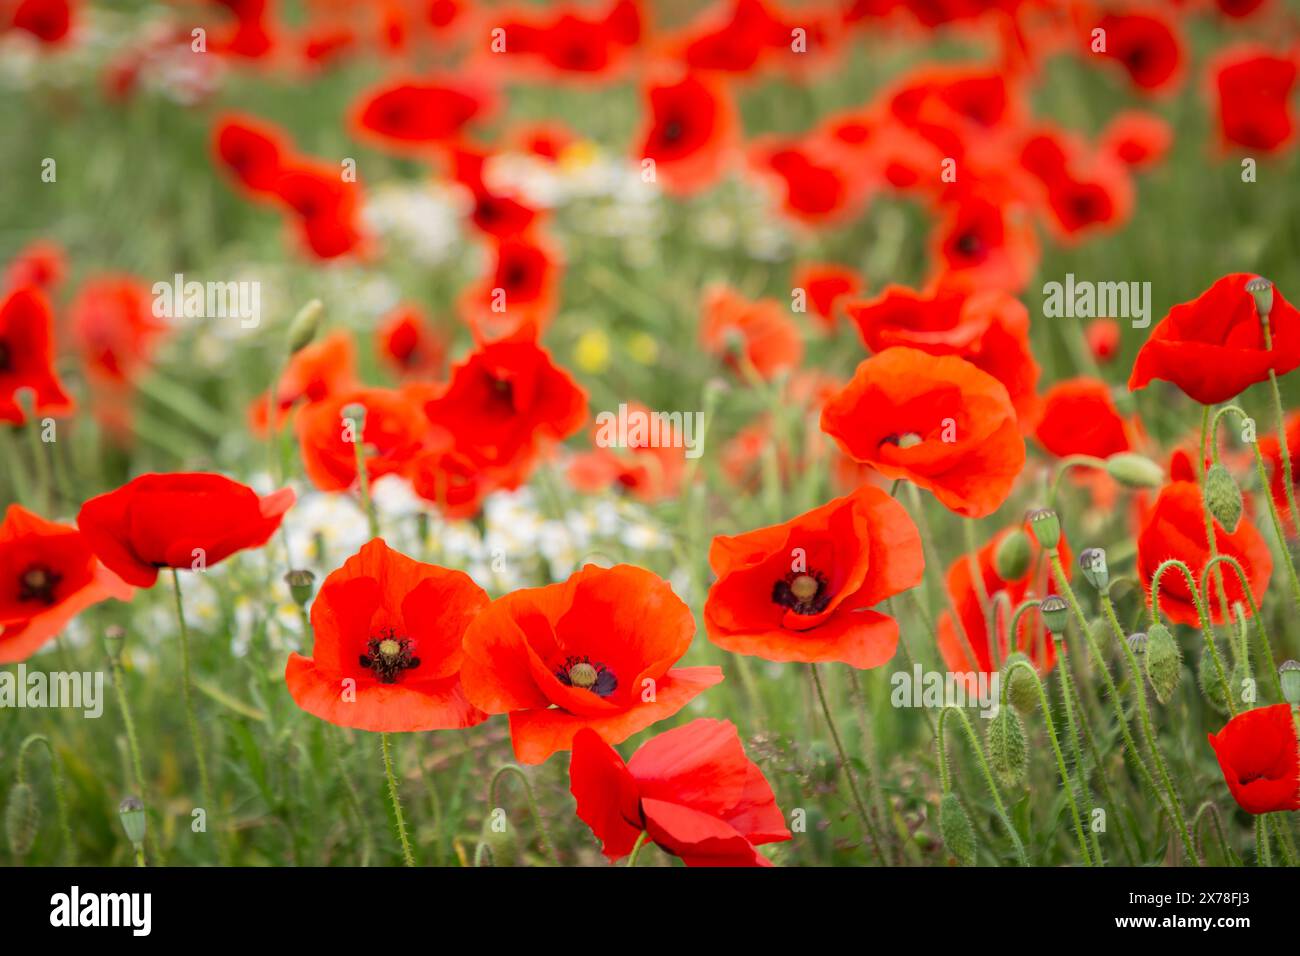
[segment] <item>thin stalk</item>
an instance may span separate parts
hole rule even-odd
[[[630,868],[636,866],[638,857],[642,847],[648,838],[648,832],[643,830],[639,835],[630,853],[626,866]]]
[[[874,821],[868,811],[864,800],[860,792],[856,776],[850,763],[832,714],[816,664],[810,663],[809,668],[814,686],[842,766],[849,783],[852,797],[876,856],[881,862],[885,860]]]
[[[498,769],[491,780],[489,790],[489,799],[493,809],[498,806],[497,793],[500,780],[507,774],[514,774],[522,783],[528,807],[538,833],[541,844],[545,852],[557,866],[562,865],[561,861],[544,823],[528,777],[520,767],[512,764],[507,764]]]
[[[1203,594],[1208,590],[1208,575],[1212,567],[1219,562],[1227,563],[1236,573],[1253,618],[1261,657],[1260,666],[1269,672],[1278,702],[1284,700],[1279,674],[1265,625],[1263,616],[1251,591],[1244,570],[1236,558],[1230,555],[1219,555],[1208,562],[1202,573],[1201,585]]]
[[[1007,813],[981,743],[964,711],[958,707],[949,705],[943,708],[939,715],[936,741],[938,750],[941,779],[941,785],[945,793],[949,791],[950,770],[947,759],[944,734],[944,723],[948,712],[955,712],[963,727],[982,772],[995,805],[997,817],[1012,839],[1021,866],[1028,867],[1029,863],[1024,846]]]
[[[1224,694],[1230,716],[1236,716],[1236,710],[1229,687],[1226,672],[1214,638],[1207,609],[1201,597],[1197,583],[1188,566],[1180,560],[1171,558],[1164,561],[1158,566],[1152,576],[1151,587],[1151,616],[1153,624],[1160,622],[1159,603],[1160,584],[1163,574],[1170,568],[1175,568],[1182,572],[1192,597],[1204,638]]]
[[[201,794],[209,813],[216,813],[218,809],[212,798],[206,753],[195,710],[189,634],[184,611],[178,570],[172,567],[171,571],[175,604],[175,610],[179,627],[182,664],[183,698],[188,728],[199,773]],[[218,856],[224,864],[224,841],[219,835],[217,839]]]
[[[405,866],[412,867],[416,865],[411,845],[408,836],[404,813],[401,806],[400,797],[391,752],[390,734],[386,732],[380,732],[381,747],[390,800],[395,818]]]

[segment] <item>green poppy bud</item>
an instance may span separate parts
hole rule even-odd
[[[26,856],[34,843],[39,821],[39,813],[33,789],[25,782],[19,782],[11,789],[5,813],[5,826],[7,839],[14,856],[21,859]]]
[[[314,340],[318,332],[324,308],[319,299],[312,299],[302,307],[290,324],[287,337],[290,355],[295,354],[308,345]]]
[[[1274,298],[1273,285],[1267,278],[1257,276],[1246,283],[1245,288],[1254,298],[1258,316],[1262,321],[1267,319],[1271,312]]]
[[[1146,637],[1146,648],[1144,665],[1147,677],[1159,702],[1163,704],[1168,701],[1177,687],[1181,676],[1181,652],[1169,628],[1160,623],[1154,623],[1148,630]]]
[[[1020,652],[1014,652],[1008,656],[1003,671],[1003,678],[1006,682],[1006,698],[1022,714],[1032,713],[1039,704],[1039,697],[1033,677],[1021,666],[1011,667],[1018,661],[1022,661],[1032,667],[1032,663],[1026,655]]]
[[[294,569],[284,574],[284,580],[288,586],[293,600],[299,607],[304,607],[311,598],[313,593],[314,573],[305,569]]]
[[[1060,524],[1059,517],[1053,509],[1041,508],[1030,511],[1026,517],[1032,532],[1042,548],[1056,548],[1060,538]]]
[[[115,667],[121,663],[121,656],[124,648],[126,633],[122,627],[115,625],[111,625],[104,630],[104,644],[111,665]]]
[[[490,812],[481,830],[480,844],[488,850],[486,865],[497,867],[513,866],[518,862],[519,848],[517,829],[505,816],[503,810],[497,809]]]
[[[1091,585],[1099,591],[1104,591],[1109,583],[1109,577],[1106,553],[1104,549],[1095,547],[1082,550],[1077,561],[1085,577]]]
[[[1198,684],[1203,695],[1212,708],[1222,714],[1227,714],[1228,708],[1223,687],[1218,676],[1218,671],[1208,650],[1203,648],[1198,662],[1197,671]]]
[[[1065,599],[1058,595],[1049,595],[1040,602],[1039,611],[1048,630],[1055,636],[1059,636],[1063,634],[1067,626],[1069,614],[1069,606]]]
[[[1015,709],[1003,707],[989,724],[987,738],[991,767],[995,776],[1004,787],[1011,788],[1019,786],[1025,779],[1027,767],[1027,749],[1023,724]]]
[[[128,796],[119,804],[119,817],[128,841],[137,847],[143,844],[145,837],[147,821],[147,816],[143,802],[138,797]]]
[[[1155,462],[1139,454],[1128,452],[1123,452],[1110,456],[1106,462],[1106,471],[1114,479],[1127,487],[1138,488],[1158,488],[1164,481],[1164,470]]]
[[[1243,509],[1243,501],[1241,492],[1228,470],[1220,463],[1215,463],[1206,473],[1204,487],[1204,500],[1208,511],[1230,535],[1236,531]]]
[[[962,866],[973,866],[976,858],[976,840],[970,820],[955,793],[950,791],[944,795],[941,801],[939,813],[939,827],[942,838],[949,851]]]
[[[1294,707],[1300,705],[1300,662],[1293,660],[1286,660],[1278,668],[1283,698]]]
[[[1014,581],[1020,579],[1028,570],[1032,557],[1030,541],[1027,534],[1021,528],[1016,528],[1002,537],[994,552],[994,568],[1001,579],[1005,581]]]

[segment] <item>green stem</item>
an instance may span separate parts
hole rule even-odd
[[[1262,867],[1272,867],[1271,851],[1264,814],[1256,814],[1254,821],[1254,827],[1256,850],[1256,865]]]
[[[1251,590],[1244,570],[1236,558],[1230,555],[1220,555],[1211,559],[1203,570],[1201,585],[1203,593],[1208,591],[1208,575],[1212,567],[1221,562],[1229,565],[1236,573],[1243,593],[1246,597],[1256,628],[1257,642],[1261,659],[1260,666],[1269,672],[1278,702],[1284,700],[1279,674],[1262,614]]]
[[[1189,567],[1180,560],[1171,558],[1164,561],[1158,566],[1152,576],[1151,587],[1151,616],[1153,624],[1160,623],[1159,601],[1160,583],[1164,573],[1170,568],[1176,568],[1183,574],[1193,599],[1199,623],[1225,697],[1225,701],[1231,717],[1236,715],[1236,709],[1230,690],[1225,669],[1210,626],[1208,611],[1201,597],[1197,583]]]
[[[643,830],[639,835],[629,856],[626,866],[630,868],[636,866],[637,860],[642,847],[648,837],[648,832]]]
[[[1284,866],[1292,867],[1296,865],[1294,849],[1291,844],[1290,837],[1285,828],[1285,815],[1278,813],[1270,813],[1265,815],[1268,819],[1268,824],[1274,831]]]
[[[1062,700],[1076,768],[1076,777],[1084,804],[1084,814],[1090,816],[1091,807],[1090,790],[1087,779],[1080,741],[1080,732],[1075,717],[1072,699],[1074,695],[1070,670],[1070,662],[1066,655],[1064,633],[1053,636],[1057,643],[1058,672],[1061,684]],[[1103,865],[1103,859],[1096,831],[1090,825],[1089,834],[1092,841],[1094,855],[1092,865]]]
[[[218,808],[213,801],[205,749],[194,705],[194,689],[192,676],[189,633],[183,608],[179,572],[173,567],[171,571],[176,612],[179,628],[182,663],[183,695],[187,724],[199,773],[201,795],[208,813],[216,815]],[[217,837],[218,859],[224,857],[223,846],[225,841]]]
[[[1207,545],[1211,558],[1216,557],[1218,553],[1215,529],[1215,520],[1210,510],[1205,492],[1208,470],[1205,461],[1208,449],[1207,443],[1212,443],[1213,437],[1210,433],[1210,405],[1203,406],[1200,450],[1197,463],[1197,473],[1200,477],[1201,509],[1207,536]],[[1230,624],[1230,618],[1227,599],[1221,574],[1215,578],[1218,593],[1221,616],[1225,624]],[[1212,616],[1206,615],[1212,624]],[[1206,605],[1210,603],[1207,596]]]
[[[391,806],[394,813],[405,866],[412,867],[416,865],[411,845],[408,836],[404,813],[401,806],[400,797],[391,752],[390,733],[380,732],[381,746]]]
[[[856,776],[850,763],[832,714],[816,664],[810,663],[809,668],[816,691],[835,747],[849,784],[853,800],[871,844],[876,857],[883,862],[884,858],[875,824],[867,809],[865,802],[860,792]]]
[[[1107,461],[1098,457],[1087,455],[1070,455],[1062,459],[1058,464],[1049,487],[1047,507],[1051,508],[1055,506],[1060,484],[1065,474],[1074,467],[1086,467],[1105,470]]]
[[[1198,847],[1201,847],[1200,831],[1202,817],[1207,815],[1211,818],[1225,864],[1231,866],[1239,866],[1240,862],[1230,848],[1225,837],[1222,820],[1217,807],[1212,802],[1207,800],[1198,809],[1192,821],[1192,828]]]
[[[525,793],[526,801],[544,851],[558,867],[562,865],[559,855],[552,842],[544,822],[530,782],[522,768],[512,764],[507,764],[498,769],[490,781],[489,798],[492,810],[499,806],[497,795],[499,781],[507,774],[512,774],[521,781]]]
[[[948,712],[954,712],[960,720],[984,777],[995,805],[995,814],[1012,839],[1021,866],[1028,867],[1029,863],[1024,846],[1007,813],[981,743],[964,711],[956,706],[945,706],[939,715],[936,739],[938,749],[942,788],[946,794],[950,789],[949,783],[950,773],[947,760],[944,733],[944,723]]]
[[[380,537],[380,530],[377,516],[370,493],[370,481],[364,457],[364,440],[365,414],[353,418],[354,441],[353,442],[362,508],[367,518],[371,539]]]

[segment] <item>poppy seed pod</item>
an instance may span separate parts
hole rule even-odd
[[[1127,637],[1127,643],[1131,651],[1138,656],[1145,654],[1147,643],[1147,634],[1144,632],[1137,632]]]
[[[318,299],[312,299],[302,307],[290,324],[287,336],[290,355],[296,354],[312,342],[315,338],[320,326],[320,322],[324,309],[322,302]]]
[[[19,782],[11,789],[5,812],[5,831],[10,849],[17,858],[25,857],[30,850],[34,842],[39,820],[39,814],[34,792],[30,785],[25,782]]]
[[[1066,629],[1069,613],[1069,606],[1065,599],[1057,595],[1049,595],[1040,602],[1039,611],[1048,630],[1056,637],[1060,637]]]
[[[1055,548],[1059,542],[1060,536],[1060,524],[1059,517],[1054,510],[1047,508],[1031,510],[1027,515],[1026,519],[1039,545],[1044,548]]]
[[[1254,299],[1258,315],[1261,320],[1267,320],[1272,310],[1274,294],[1271,281],[1261,276],[1257,276],[1245,283],[1245,288]]]
[[[1025,672],[1024,667],[1012,666],[1021,661],[1032,666],[1032,661],[1022,652],[1015,652],[1008,656],[1003,671],[1003,678],[1006,682],[1006,698],[1020,712],[1024,714],[1032,713],[1038,705],[1039,699],[1033,678]]]
[[[1216,462],[1206,473],[1203,493],[1205,504],[1210,513],[1229,534],[1235,533],[1241,518],[1243,509],[1243,501],[1241,491],[1224,465]]]
[[[1000,782],[1007,788],[1014,788],[1024,782],[1027,766],[1027,751],[1023,723],[1014,709],[1003,707],[988,725],[987,740],[992,770]]]
[[[119,817],[128,841],[135,847],[141,846],[145,838],[147,818],[143,802],[139,798],[132,796],[128,796],[119,804]]]
[[[1110,456],[1106,461],[1106,472],[1117,481],[1130,488],[1157,488],[1164,482],[1164,471],[1157,463],[1142,455],[1130,452],[1123,452]]]
[[[1278,669],[1282,693],[1285,700],[1293,706],[1300,706],[1300,663],[1293,659],[1282,662]]]
[[[1093,587],[1100,591],[1105,591],[1109,583],[1109,577],[1106,553],[1104,549],[1095,547],[1083,550],[1079,556],[1078,563],[1085,577]]]
[[[315,577],[314,573],[305,569],[294,569],[284,574],[284,580],[288,586],[293,600],[300,607],[304,607],[312,596]]]
[[[955,793],[950,791],[942,797],[939,813],[939,827],[942,838],[948,849],[962,866],[973,866],[976,858],[976,846],[975,837],[970,820]]]
[[[1181,675],[1181,655],[1178,645],[1168,627],[1160,623],[1154,623],[1147,632],[1145,662],[1145,671],[1158,701],[1163,704],[1169,700],[1177,686]]]
[[[1017,581],[1024,576],[1030,565],[1032,558],[1031,544],[1028,535],[1020,528],[1015,528],[1004,536],[998,544],[994,556],[994,567],[999,577],[1005,581]]]
[[[125,642],[126,632],[121,626],[111,625],[104,630],[104,644],[111,666],[118,666],[121,662],[121,657]]]

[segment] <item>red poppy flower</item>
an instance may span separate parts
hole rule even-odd
[[[493,475],[503,488],[517,488],[546,444],[561,441],[575,433],[587,421],[587,395],[564,370],[555,365],[548,354],[527,330],[509,338],[483,345],[452,369],[450,383],[444,392],[424,405],[429,422],[455,435],[455,447]]]
[[[923,293],[892,284],[874,299],[860,303],[850,303],[847,309],[869,351],[878,352],[901,345],[937,355],[958,355],[1004,384],[1024,428],[1029,429],[1037,415],[1038,401],[1036,390],[1040,369],[1030,350],[1028,311],[1020,301],[1006,292],[994,290],[969,294],[961,289],[938,288]]]
[[[301,402],[312,404],[359,387],[353,341],[347,332],[338,330],[306,346],[293,355],[286,365],[276,386],[274,403],[277,427],[284,422],[293,406]],[[254,401],[249,410],[250,426],[257,435],[264,435],[268,429],[270,396],[269,391]]]
[[[898,639],[898,623],[872,607],[920,583],[925,565],[919,533],[904,508],[881,489],[866,485],[850,495],[832,501],[785,523],[734,536],[718,536],[711,545],[709,561],[718,578],[708,595],[703,615],[710,640],[724,649],[776,661],[838,661],[863,669],[881,666],[893,657]]]
[[[252,117],[231,114],[220,118],[214,128],[214,149],[217,159],[232,176],[241,190],[255,200],[273,199],[284,161],[291,153],[284,136],[278,129]]]
[[[401,376],[437,377],[441,372],[446,358],[444,342],[428,327],[426,319],[418,307],[408,304],[400,306],[381,319],[376,334],[379,356]]]
[[[449,141],[459,136],[467,125],[487,112],[492,104],[486,91],[463,83],[401,80],[388,82],[363,94],[354,109],[353,130],[359,138],[373,142],[382,147],[404,149],[422,149],[433,143]]]
[[[73,0],[19,0],[12,10],[11,22],[13,27],[30,33],[43,43],[50,44],[58,44],[67,38],[71,30],[74,8]]]
[[[669,422],[659,426],[658,441],[652,445],[648,433],[644,438],[630,433],[625,446],[616,446],[605,442],[607,426],[597,423],[593,428],[593,437],[596,447],[591,451],[574,455],[570,460],[566,474],[575,489],[589,493],[601,491],[612,486],[622,489],[638,500],[652,502],[674,497],[679,493],[686,462],[684,435]],[[650,421],[651,410],[637,403],[627,403],[626,412],[629,421]]]
[[[252,489],[220,475],[204,473],[144,474],[111,492],[94,497],[83,504],[76,523],[96,557],[125,581],[140,587],[152,587],[161,568],[191,569],[200,565],[210,567],[239,551],[262,546],[277,531],[284,514],[295,502],[294,490],[286,488],[260,498]]]
[[[504,57],[511,65],[540,73],[542,79],[607,78],[622,64],[639,39],[642,31],[640,10],[635,0],[615,0],[606,11],[594,11],[578,6],[562,6],[544,17],[516,16],[500,24],[506,39]]]
[[[1174,134],[1170,125],[1156,114],[1137,111],[1129,111],[1120,114],[1113,119],[1102,134],[1100,146],[1103,153],[1112,156],[1131,168],[1146,169],[1162,161],[1172,144]]]
[[[855,180],[848,170],[836,162],[833,155],[812,144],[789,140],[759,142],[750,149],[751,164],[775,184],[782,210],[793,219],[814,225],[835,221],[856,212],[861,191],[854,186],[863,180]]]
[[[1085,330],[1085,341],[1095,360],[1100,364],[1108,364],[1118,355],[1121,333],[1119,324],[1113,319],[1098,319],[1089,323]]]
[[[1220,279],[1197,298],[1174,306],[1153,330],[1138,354],[1128,383],[1131,391],[1143,388],[1154,379],[1170,381],[1200,404],[1216,404],[1234,397],[1251,385],[1266,380],[1270,369],[1282,376],[1300,365],[1300,314],[1275,287],[1269,320],[1272,332],[1272,349],[1264,348],[1264,334],[1253,296],[1244,286],[1255,276],[1235,272]]]
[[[297,231],[303,247],[319,259],[331,259],[351,252],[360,246],[363,238],[360,217],[361,195],[359,183],[343,181],[338,168],[309,159],[296,158],[283,164],[275,186],[276,197],[297,215]]]
[[[1152,92],[1166,88],[1176,83],[1180,74],[1183,56],[1182,44],[1173,24],[1161,14],[1136,12],[1105,15],[1097,23],[1097,27],[1105,31],[1106,46],[1105,55],[1117,61],[1126,71],[1133,84],[1141,90]]]
[[[24,286],[13,289],[0,303],[0,422],[23,424],[25,415],[17,400],[18,392],[31,390],[36,414],[61,416],[70,413],[74,407],[73,401],[64,390],[53,366],[52,315],[47,299],[37,287]]]
[[[957,673],[983,672],[990,673],[994,670],[993,644],[980,593],[976,586],[969,555],[961,555],[949,567],[946,580],[949,594],[959,616],[960,628],[948,609],[942,612],[937,623],[938,648],[948,670]],[[1004,538],[1017,529],[1007,527],[977,552],[976,559],[986,595],[991,599],[1000,592],[1005,592],[1013,609],[1029,595],[1044,596],[1058,592],[1045,554],[1026,525],[1020,529],[1028,535],[1032,558],[1021,576],[1013,580],[1003,579],[997,572],[993,559]],[[1055,664],[1054,643],[1035,611],[1023,614],[1018,626],[1014,649],[1026,654],[1040,673],[1047,673]],[[997,631],[997,662],[1004,662],[1011,651],[1010,613],[999,616]],[[1067,578],[1071,575],[1073,559],[1068,545],[1063,537],[1058,546]]]
[[[514,591],[494,601],[476,618],[465,635],[462,680],[471,703],[489,713],[509,713],[515,756],[524,764],[539,764],[557,751],[571,748],[575,733],[587,726],[609,743],[618,743],[661,719],[672,716],[704,690],[723,680],[720,667],[673,667],[690,645],[695,626],[692,614],[667,583],[644,569],[621,564],[609,569],[588,565],[562,583]]]
[[[1164,560],[1176,557],[1188,566],[1199,586],[1203,570],[1210,558],[1201,491],[1196,482],[1174,481],[1162,488],[1156,501],[1146,514],[1138,538],[1137,572],[1147,591],[1149,604],[1152,579],[1155,571]],[[1272,569],[1273,560],[1268,545],[1249,518],[1243,515],[1235,532],[1229,535],[1215,519],[1214,528],[1218,555],[1231,555],[1241,564],[1256,603],[1262,605]],[[1192,595],[1182,574],[1175,571],[1162,574],[1160,584],[1160,609],[1171,621],[1196,626],[1199,620]],[[1250,610],[1237,575],[1228,568],[1218,565],[1223,571],[1222,580],[1229,608],[1240,601],[1248,615]],[[1212,587],[1207,605],[1213,624],[1225,623],[1216,587]]]
[[[700,326],[701,342],[707,351],[724,359],[731,368],[742,371],[746,362],[764,379],[770,379],[780,371],[797,367],[803,358],[803,343],[800,333],[783,304],[774,299],[748,300],[727,286],[718,285],[706,289]]]
[[[687,866],[771,866],[754,847],[792,838],[773,793],[760,768],[747,757],[735,726],[726,720],[698,719],[648,740],[627,762],[593,730],[583,729],[574,737],[570,768],[570,788],[577,802],[577,813],[601,841],[603,854],[614,862],[631,852],[642,831],[664,851],[682,859]]]
[[[792,281],[795,288],[804,290],[813,311],[827,331],[833,330],[838,319],[837,305],[845,299],[858,293],[861,288],[861,280],[858,273],[846,267],[834,264],[808,263],[797,270]]]
[[[166,323],[154,314],[154,301],[149,289],[133,276],[100,276],[84,282],[70,308],[73,336],[82,355],[88,377],[99,384],[122,384],[132,382],[150,363],[158,340],[167,329]]]
[[[290,695],[301,709],[335,725],[377,732],[421,731],[470,727],[483,721],[487,716],[468,702],[461,684],[462,638],[472,619],[489,604],[488,595],[463,572],[419,562],[389,548],[382,538],[374,538],[326,578],[310,609],[314,639],[311,658],[291,652],[284,674]]]
[[[302,453],[304,471],[317,488],[327,491],[340,491],[351,487],[358,479],[356,442],[361,442],[363,460],[370,480],[404,470],[420,449],[428,430],[428,422],[421,413],[419,403],[408,393],[398,390],[362,387],[351,391],[334,394],[324,400],[304,406],[295,417],[295,428]],[[346,414],[353,405],[364,408],[364,421],[359,435]]]
[[[1245,711],[1232,718],[1217,735],[1207,733],[1207,739],[1214,750],[1226,783],[1238,805],[1248,813],[1257,814],[1300,810],[1300,752],[1290,706],[1286,702]]]
[[[482,342],[505,338],[522,331],[528,326],[544,329],[556,309],[561,266],[554,253],[532,235],[514,235],[488,244],[492,259],[489,274],[464,292],[458,304],[461,316],[470,327],[477,341]]]
[[[1035,437],[1048,452],[1059,457],[1071,455],[1087,455],[1104,458],[1133,448],[1132,434],[1133,426],[1120,415],[1107,385],[1099,380],[1081,377],[1057,383],[1044,395],[1043,414],[1035,432]]]
[[[62,281],[66,270],[66,263],[62,248],[56,242],[37,240],[24,247],[10,263],[5,272],[4,285],[9,290],[24,286],[33,286],[50,295]]]
[[[406,471],[413,489],[424,500],[434,503],[445,517],[452,520],[473,518],[480,512],[484,498],[497,487],[492,477],[468,455],[456,449],[453,436],[443,430],[434,429],[426,447],[415,455]]]
[[[24,660],[57,634],[81,611],[106,599],[128,600],[134,590],[96,559],[83,535],[74,527],[50,522],[16,504],[10,505],[0,526],[0,665]]]
[[[470,192],[472,199],[471,223],[482,232],[500,240],[524,234],[538,218],[537,211],[514,197],[498,193],[488,186],[483,172],[490,155],[484,152],[459,147],[451,152],[453,177]]]
[[[1037,241],[1026,209],[1014,203],[994,202],[976,195],[966,195],[948,206],[944,217],[936,226],[932,241],[935,259],[944,283],[975,289],[992,287],[1016,293],[1025,287],[1037,266],[1039,255]]]
[[[689,75],[675,83],[651,85],[646,92],[648,103],[647,126],[639,141],[641,145],[638,160],[653,160],[656,178],[668,191],[684,194],[694,192],[713,184],[726,166],[738,127],[731,102],[726,92],[698,76]]]
[[[1296,517],[1290,514],[1289,502],[1285,485],[1285,471],[1282,460],[1282,450],[1276,435],[1269,435],[1259,439],[1259,450],[1269,469],[1270,475],[1270,492],[1282,518],[1284,527],[1291,534],[1296,534]],[[1292,476],[1296,493],[1300,497],[1300,414],[1294,414],[1287,419],[1285,430],[1287,447],[1290,453]]]
[[[1221,135],[1225,145],[1269,152],[1279,151],[1288,146],[1294,137],[1295,123],[1290,106],[1291,95],[1296,85],[1298,66],[1294,57],[1274,55],[1256,47],[1237,47],[1225,52],[1210,68],[1216,94]]]
[[[947,508],[968,517],[982,517],[997,509],[1006,499],[1025,461],[1025,446],[1005,386],[965,360],[952,356],[934,356],[914,348],[891,348],[861,363],[847,386],[828,401],[822,412],[821,426],[852,459],[870,464],[888,478],[905,478],[934,494]]]

